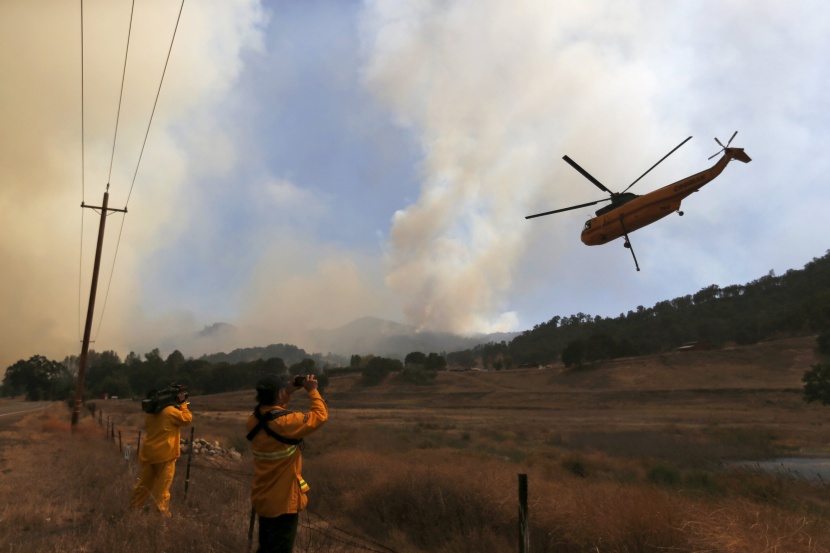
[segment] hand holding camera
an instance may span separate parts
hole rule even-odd
[[[317,389],[318,385],[314,375],[302,376],[294,376],[292,383],[295,389],[304,388],[308,393],[312,390]]]

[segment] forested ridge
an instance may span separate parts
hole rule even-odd
[[[404,362],[371,355],[352,355],[347,364],[345,357],[309,353],[293,345],[278,344],[186,359],[180,351],[173,351],[165,360],[156,349],[142,355],[130,352],[123,361],[115,351],[89,352],[84,388],[86,397],[118,396],[135,397],[177,381],[188,385],[197,393],[216,393],[250,388],[261,375],[269,373],[318,374],[324,383],[328,376],[348,372],[361,372],[366,385],[375,384],[396,372],[405,383],[430,384],[436,372],[448,368],[481,368],[498,370],[563,362],[568,366],[588,364],[617,357],[644,355],[672,350],[691,342],[704,342],[716,347],[729,343],[746,344],[778,337],[817,334],[830,352],[830,249],[823,257],[815,258],[799,270],[789,270],[781,277],[772,272],[745,285],[707,286],[696,293],[660,302],[649,308],[641,306],[611,319],[579,313],[566,317],[556,316],[507,342],[481,344],[471,349],[453,352],[410,352]],[[31,400],[70,398],[75,387],[78,364],[77,356],[67,356],[62,363],[36,354],[27,360],[20,360],[7,369],[0,387],[0,396],[25,396]],[[830,403],[830,365],[820,374],[821,390],[827,389],[826,399]]]
[[[565,317],[557,316],[524,332],[509,342],[485,344],[469,350],[448,355],[448,362],[465,365],[480,364],[487,368],[510,368],[515,366],[545,364],[563,361],[568,365],[626,356],[642,355],[668,351],[692,342],[707,342],[717,347],[727,343],[752,344],[764,339],[823,332],[830,329],[830,249],[822,258],[815,258],[799,270],[790,270],[780,276],[770,273],[744,285],[708,286],[693,294],[659,302],[650,308],[641,306],[611,319],[579,313]]]

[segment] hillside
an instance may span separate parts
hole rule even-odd
[[[557,443],[576,448],[598,448],[612,454],[624,454],[630,443],[638,443],[638,450],[663,456],[667,447],[690,459],[696,455],[688,448],[716,425],[719,429],[716,456],[770,455],[775,450],[789,455],[826,450],[826,437],[816,421],[826,417],[826,408],[803,402],[801,376],[816,360],[814,337],[799,337],[706,351],[676,352],[607,361],[583,370],[566,369],[562,364],[536,369],[497,371],[440,372],[434,385],[421,387],[404,384],[394,374],[378,386],[364,387],[358,375],[335,377],[324,394],[337,417],[370,421],[381,419],[404,420],[414,416],[429,418],[440,427],[473,429],[476,433],[509,428],[527,434],[534,428]],[[198,409],[219,413],[245,413],[254,402],[251,391],[193,398]],[[746,440],[754,453],[732,451]],[[295,400],[297,409],[303,409],[303,398]]]
[[[651,307],[639,306],[614,318],[606,318],[579,313],[565,317],[557,316],[524,332],[507,344],[489,344],[467,352],[459,352],[448,359],[468,363],[477,358],[483,366],[541,364],[563,360],[567,365],[600,360],[670,351],[687,342],[706,341],[716,345],[739,344],[752,344],[775,338],[821,333],[830,330],[830,251],[820,258],[815,258],[799,270],[790,270],[779,277],[772,272],[744,285],[707,286],[695,293],[659,302]]]
[[[536,369],[519,369],[496,371],[439,372],[434,385],[414,386],[402,383],[394,373],[378,386],[367,387],[360,384],[360,374],[332,377],[325,395],[340,407],[355,408],[391,404],[409,403],[409,398],[419,398],[431,406],[444,408],[502,406],[510,404],[524,408],[551,408],[548,398],[557,394],[640,394],[644,392],[690,392],[705,393],[773,391],[800,392],[803,386],[801,379],[804,372],[818,360],[815,350],[815,335],[767,341],[747,346],[734,346],[706,351],[674,352],[609,360],[584,369],[569,369],[560,363]],[[248,402],[249,391],[205,396],[213,408],[222,409],[221,403],[234,410],[241,401]],[[457,403],[458,398],[466,398],[462,406]]]

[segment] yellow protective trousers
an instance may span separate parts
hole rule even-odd
[[[130,502],[133,508],[142,508],[149,496],[152,500],[154,505],[160,513],[167,514],[170,500],[170,487],[174,478],[176,459],[160,463],[142,464],[138,480],[133,491]]]

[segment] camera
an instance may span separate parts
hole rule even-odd
[[[299,376],[299,375],[294,377],[293,381],[293,385],[296,387],[302,387],[307,377],[303,376]]]
[[[175,383],[162,390],[151,390],[147,395],[146,399],[142,400],[142,410],[146,413],[155,414],[159,413],[165,408],[169,406],[176,406],[180,404],[179,395],[183,393],[185,402],[189,396],[186,386]]]

